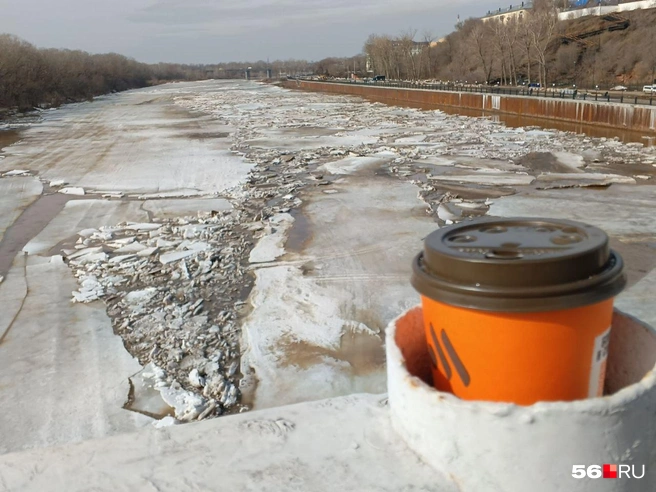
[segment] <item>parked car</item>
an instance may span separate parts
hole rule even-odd
[[[540,83],[531,83],[527,85],[529,86],[527,87],[532,88],[539,88],[541,87]]]
[[[384,75],[377,75],[370,79],[374,82],[380,81],[384,81],[386,80],[386,76]]]
[[[652,85],[647,85],[643,87],[643,92],[648,94],[652,94],[656,93],[656,86]]]
[[[621,85],[617,85],[617,86],[611,88],[610,90],[613,91],[626,91],[627,89],[627,87]]]

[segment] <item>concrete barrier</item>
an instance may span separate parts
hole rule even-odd
[[[529,406],[479,401],[466,401],[436,390],[430,384],[430,364],[424,332],[422,308],[418,307],[407,312],[388,326],[386,334],[389,403],[393,427],[425,462],[457,483],[461,491],[510,492],[550,492],[558,490],[573,492],[644,492],[656,490],[656,368],[656,332],[629,316],[616,312],[611,333],[605,397],[568,402],[542,402]],[[613,465],[620,475],[615,479],[602,479],[603,465]]]
[[[656,107],[626,104],[543,97],[508,95],[499,95],[452,91],[440,91],[377,86],[348,83],[330,83],[314,81],[300,80],[287,82],[285,87],[322,92],[357,95],[399,104],[403,103],[473,109],[495,113],[511,114],[633,131],[638,131],[647,134],[656,134]]]

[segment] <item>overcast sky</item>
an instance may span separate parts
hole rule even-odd
[[[451,32],[459,14],[463,18],[482,15],[491,9],[509,6],[498,1],[445,0],[237,0],[230,2],[222,0],[0,0],[0,32],[14,34],[40,47],[80,49],[96,53],[116,52],[147,62],[217,63],[216,62],[296,58],[316,60],[330,56],[349,56],[359,53],[369,33],[397,34],[410,28],[417,30],[418,41],[427,30],[437,38]]]

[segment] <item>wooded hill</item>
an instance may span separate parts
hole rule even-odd
[[[39,49],[28,42],[9,34],[0,34],[0,117],[10,110],[26,111],[36,107],[56,107],[63,103],[89,100],[96,96],[176,80],[200,80],[214,78],[244,79],[247,67],[253,77],[264,77],[268,72],[277,75],[288,74],[312,73],[315,65],[304,60],[241,62],[230,62],[207,65],[201,64],[188,65],[171,63],[145,64],[115,53],[105,54],[90,54],[84,51],[51,49]]]
[[[607,88],[620,84],[638,87],[652,82],[656,76],[656,9],[627,12],[600,17],[594,16],[559,22],[554,2],[549,0],[537,0],[526,18],[501,22],[493,20],[469,19],[456,25],[456,30],[431,47],[425,46],[418,54],[413,39],[417,33],[411,32],[396,37],[371,35],[365,44],[364,50],[374,71],[392,78],[411,79],[434,79],[475,83],[496,83],[514,85],[530,82],[540,82],[543,86],[575,84],[580,87],[594,87]],[[429,33],[423,35],[423,41],[429,41],[431,37]]]
[[[39,49],[15,36],[2,33],[0,37],[0,108],[11,108],[26,110],[36,107],[48,107],[57,106],[63,103],[87,100],[98,95],[135,88],[144,87],[156,81],[165,80],[196,79],[205,75],[204,67],[168,64],[148,65],[115,53],[94,55],[81,51],[50,49]]]

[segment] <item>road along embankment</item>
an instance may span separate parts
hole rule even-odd
[[[429,105],[479,110],[492,113],[510,114],[612,128],[641,132],[656,136],[656,107],[627,104],[543,97],[477,93],[377,86],[349,83],[322,82],[303,80],[287,81],[284,87],[324,92],[356,95],[396,104]]]

